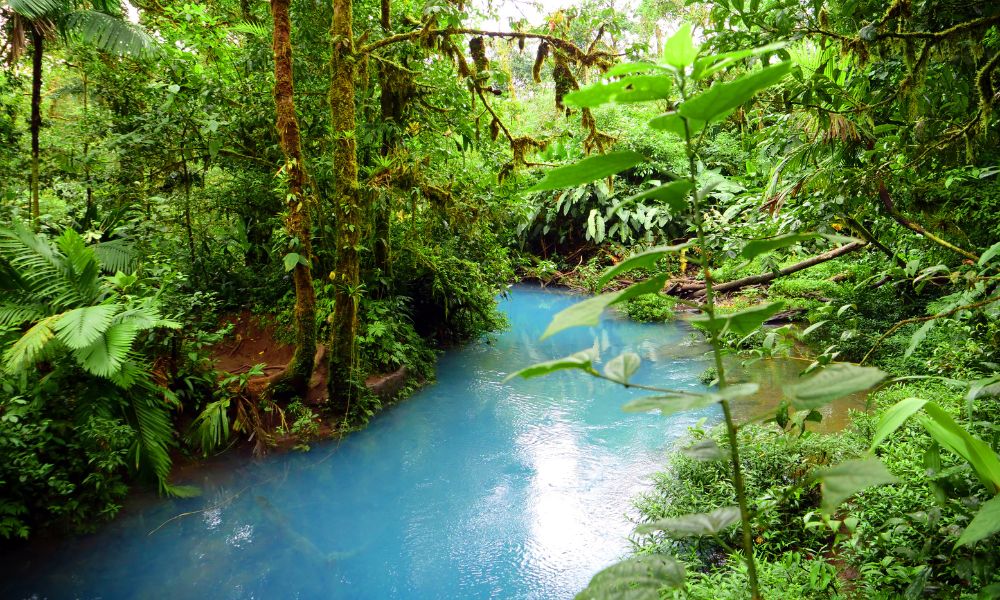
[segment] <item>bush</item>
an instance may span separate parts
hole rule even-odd
[[[676,299],[662,294],[648,294],[628,300],[618,307],[619,311],[631,319],[640,322],[662,322],[672,320],[677,317],[674,311],[676,304]]]

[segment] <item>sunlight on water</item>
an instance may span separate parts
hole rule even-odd
[[[635,381],[695,389],[707,361],[690,348],[690,329],[684,324],[646,325],[608,318],[601,328],[569,330],[541,343],[537,341],[552,315],[578,299],[563,293],[518,286],[501,305],[513,325],[508,331],[443,355],[436,384],[378,416],[368,428],[339,443],[317,444],[310,453],[273,456],[253,461],[231,455],[212,468],[188,477],[205,492],[199,499],[181,500],[157,499],[135,505],[95,536],[34,548],[3,561],[2,597],[75,598],[568,598],[585,586],[592,574],[627,553],[632,498],[648,486],[650,475],[663,465],[666,449],[711,410],[669,418],[622,413],[620,405],[641,393],[571,372],[504,385],[502,379],[517,368],[596,346],[605,361],[628,349],[639,353],[645,362]]]

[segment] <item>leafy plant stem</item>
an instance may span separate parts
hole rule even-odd
[[[742,543],[752,599],[756,600],[761,598],[758,576],[753,551],[753,544],[750,526],[750,516],[741,467],[738,445],[737,426],[733,418],[728,400],[722,399],[721,404],[724,416],[733,472],[733,483],[736,493],[741,519]],[[688,175],[692,186],[692,212],[695,223],[698,245],[703,251],[708,247],[704,231],[703,218],[700,206],[700,196],[697,185],[697,148],[702,138],[696,144],[692,139],[689,120],[684,116],[683,121],[689,171]],[[705,303],[702,309],[711,320],[715,318],[714,292],[712,277],[707,256],[703,255],[701,262],[705,283]],[[710,338],[715,364],[719,388],[723,390],[726,386],[725,373],[720,336],[722,330],[714,329]],[[683,100],[687,101],[686,82],[682,73],[679,87]]]

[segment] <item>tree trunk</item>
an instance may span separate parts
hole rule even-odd
[[[359,192],[356,142],[355,87],[355,52],[352,27],[352,0],[334,0],[331,33],[332,42],[330,103],[333,134],[334,212],[336,219],[336,261],[333,275],[335,291],[335,305],[329,343],[329,361],[328,384],[330,402],[338,409],[350,410],[352,400],[359,400],[362,383],[356,380],[355,362],[358,304],[360,300],[359,253],[363,215],[368,213]]]
[[[39,174],[39,139],[41,123],[40,109],[42,78],[43,35],[35,25],[30,25],[30,31],[33,51],[32,62],[32,86],[30,123],[31,141],[31,178],[30,185],[31,189],[30,214],[36,231],[40,225]]]
[[[978,261],[980,256],[952,244],[928,231],[921,225],[908,219],[896,208],[892,199],[884,183],[880,181],[879,184],[878,194],[883,206],[889,214],[895,220],[901,225],[943,247],[961,255],[972,261]]]
[[[294,312],[296,343],[294,353],[283,374],[271,384],[277,390],[277,384],[286,384],[293,393],[305,397],[313,370],[316,351],[316,303],[311,270],[312,260],[310,209],[303,191],[305,180],[304,162],[301,147],[300,131],[295,108],[290,13],[290,0],[271,0],[273,20],[273,48],[275,75],[274,93],[276,109],[276,125],[281,145],[286,161],[284,169],[288,184],[286,203],[285,228],[289,238],[298,240],[298,246],[290,249],[303,257],[306,264],[297,263],[292,272],[296,296]]]
[[[865,242],[852,242],[776,271],[713,285],[713,291],[717,293],[733,291],[751,285],[767,283],[779,277],[785,276],[839,257],[867,246]],[[705,296],[705,288],[699,288],[691,294],[695,297]]]

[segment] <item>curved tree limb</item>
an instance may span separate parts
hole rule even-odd
[[[901,225],[941,246],[959,254],[971,260],[975,261],[979,261],[979,256],[973,253],[956,246],[926,230],[923,226],[907,218],[896,208],[892,199],[884,183],[885,182],[879,181],[878,195],[886,211]]]
[[[895,324],[878,338],[871,348],[861,360],[858,364],[864,364],[871,356],[880,344],[888,337],[904,326],[910,324],[925,322],[948,317],[962,311],[978,308],[1000,301],[1000,296],[995,296],[988,299],[970,304],[959,306],[947,311],[928,316],[911,318],[900,321]]]

